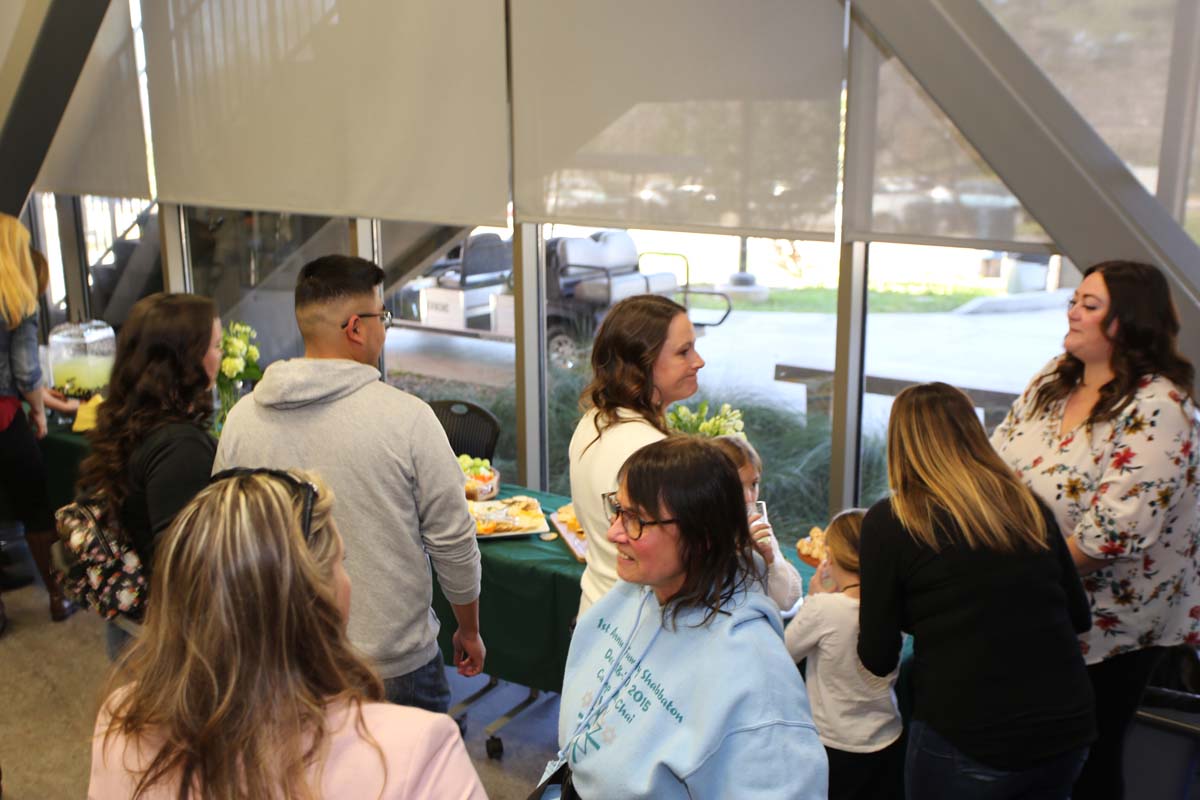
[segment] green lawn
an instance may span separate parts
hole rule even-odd
[[[993,294],[984,290],[967,290],[950,293],[921,293],[868,291],[868,311],[874,313],[902,313],[945,312],[950,311],[977,297]],[[836,314],[837,290],[830,288],[782,289],[772,288],[767,300],[760,303],[741,298],[733,298],[734,310],[771,311]],[[690,303],[694,307],[704,309],[719,309],[725,307],[720,299],[698,296],[693,296]]]

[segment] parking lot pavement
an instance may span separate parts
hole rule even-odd
[[[942,380],[962,387],[1018,394],[1035,372],[1060,350],[1066,327],[1064,311],[1054,309],[1029,312],[960,315],[955,313],[879,314],[868,317],[865,363],[868,375],[915,382]],[[707,363],[700,375],[701,387],[709,394],[751,394],[786,407],[802,408],[805,396],[802,385],[775,380],[776,364],[833,371],[835,355],[836,321],[834,314],[735,311],[722,326],[706,329],[696,347]],[[389,330],[386,353],[388,371],[401,370],[437,377],[499,386],[510,385],[514,379],[515,347],[510,343],[486,341],[407,329]]]

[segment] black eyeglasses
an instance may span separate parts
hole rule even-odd
[[[644,520],[638,517],[635,512],[622,508],[617,498],[617,492],[609,492],[602,495],[602,499],[606,517],[611,526],[620,517],[625,533],[630,540],[637,540],[641,538],[645,526],[662,525],[677,523],[677,519]]]
[[[380,318],[384,328],[391,328],[393,317],[391,310],[385,310],[381,312],[363,313],[353,315],[362,318],[372,318],[376,317]],[[349,319],[342,323],[340,327],[345,330],[352,320]]]
[[[232,468],[217,473],[210,478],[210,484],[230,478],[245,477],[257,475],[267,475],[283,482],[288,485],[290,489],[303,492],[301,517],[303,538],[306,544],[311,544],[311,528],[314,503],[319,493],[317,488],[313,483],[302,480],[287,471],[269,468]]]

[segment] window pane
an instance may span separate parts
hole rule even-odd
[[[887,495],[886,432],[893,397],[906,385],[940,380],[959,387],[970,395],[989,433],[1035,373],[1061,350],[1069,285],[1078,284],[1078,273],[1058,257],[1040,257],[968,249],[872,243],[869,252],[869,285],[865,356],[865,390],[862,425],[861,502],[865,506]]]
[[[297,275],[306,262],[326,254],[351,254],[351,228],[349,219],[187,206],[185,213],[194,292],[214,298],[224,324],[234,321],[247,323],[257,331],[261,366],[265,368],[272,361],[303,355],[303,345],[294,315],[294,292]]]
[[[470,402],[489,411],[500,422],[500,435],[492,461],[505,483],[517,482],[515,347],[513,341],[512,295],[508,285],[512,267],[512,229],[478,227],[442,257],[419,270],[418,274],[389,292],[385,300],[395,319],[387,337],[386,360],[388,382],[427,401],[457,400]],[[382,225],[382,247],[387,255],[408,239],[408,224],[388,222]]]
[[[1151,193],[1155,192],[1175,10],[1179,0],[985,0],[984,4],[1105,141],[1120,156]]]
[[[67,320],[67,311],[65,277],[59,234],[56,203],[54,195],[49,193],[33,193],[32,200],[36,212],[34,217],[40,230],[34,233],[35,240],[41,243],[47,260],[49,276],[49,282],[46,299],[49,312],[46,329],[51,329]]]
[[[550,362],[548,366],[550,467],[553,490],[569,495],[568,447],[580,418],[579,395],[591,378],[590,351],[596,326],[610,306],[606,278],[587,274],[576,268],[605,248],[614,290],[621,294],[622,283],[650,284],[686,304],[697,333],[696,349],[706,363],[699,373],[699,392],[680,404],[695,412],[706,402],[710,418],[726,403],[741,412],[746,436],[764,459],[762,499],[767,502],[775,531],[786,551],[813,526],[827,522],[831,432],[827,380],[833,369],[838,271],[835,248],[830,243],[750,238],[745,241],[743,289],[728,287],[743,266],[743,241],[737,236],[680,233],[640,229],[599,233],[595,229],[553,224],[544,228],[549,256],[547,324]],[[615,258],[621,251],[638,255],[627,263]],[[724,321],[725,294],[733,309]],[[703,293],[682,294],[689,277],[691,288]]]
[[[875,177],[872,229],[873,233],[1011,241],[1048,242],[1048,236],[940,109],[936,107],[896,57],[882,63],[879,76]]]
[[[85,252],[88,265],[88,287],[92,318],[103,320],[118,331],[136,300],[163,289],[158,205],[148,200],[137,198],[111,198],[85,195],[80,198]]]

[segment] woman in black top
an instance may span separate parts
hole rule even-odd
[[[896,667],[903,631],[914,635],[914,706],[909,735],[905,778],[907,798],[953,798],[1068,797],[1095,734],[1093,698],[1075,634],[1091,628],[1090,612],[1077,572],[1052,515],[993,451],[966,395],[945,383],[911,386],[896,396],[888,431],[888,474],[893,496],[874,505],[864,520],[861,538],[860,660],[869,671],[884,677]]]
[[[213,300],[195,295],[157,293],[136,302],[119,335],[108,395],[99,408],[97,426],[89,435],[92,450],[82,463],[78,490],[85,494],[100,494],[129,537],[150,577],[156,540],[166,530],[178,511],[208,482],[217,446],[208,429],[212,408],[212,390],[221,361],[221,328]],[[115,659],[128,637],[124,630],[110,622],[108,636],[109,656]]]

